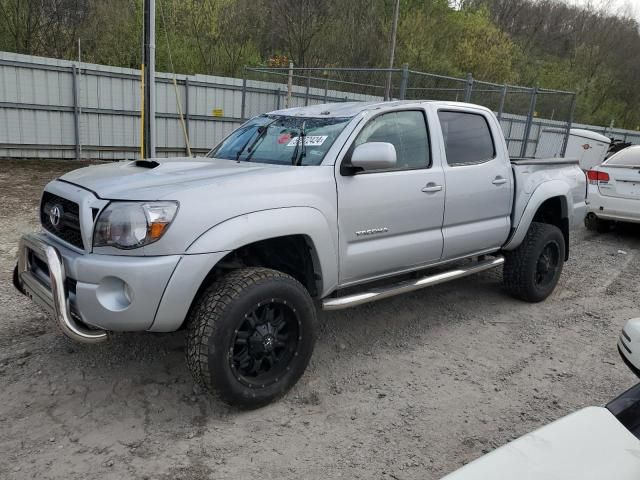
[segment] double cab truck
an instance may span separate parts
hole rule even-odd
[[[502,266],[505,291],[527,302],[541,302],[554,290],[569,252],[570,229],[584,219],[586,180],[576,162],[563,159],[511,160],[499,122],[490,110],[473,104],[435,101],[326,104],[276,111],[249,119],[202,158],[147,159],[86,167],[63,175],[46,186],[40,205],[41,233],[22,236],[14,279],[15,287],[49,311],[65,335],[82,343],[106,341],[111,332],[139,331],[168,332],[186,328],[187,362],[196,382],[228,403],[251,408],[266,404],[286,392],[303,374],[311,356],[317,332],[316,306],[329,310],[351,307]]]

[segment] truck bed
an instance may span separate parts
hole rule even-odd
[[[512,216],[512,228],[517,228],[534,193],[539,187],[543,188],[557,180],[559,184],[568,186],[568,203],[567,208],[570,218],[570,228],[582,222],[586,208],[585,200],[586,190],[586,181],[584,172],[579,168],[579,163],[577,159],[556,158],[543,158],[539,159],[523,158],[511,158],[514,181],[514,202]]]
[[[510,159],[511,163],[515,165],[578,165],[579,163],[578,159],[572,159],[552,157],[535,159],[533,158],[527,158],[515,157]]]

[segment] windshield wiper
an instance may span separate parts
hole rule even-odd
[[[257,128],[258,134],[251,143],[252,135],[249,138],[238,152],[236,155],[236,161],[240,161],[240,157],[246,148],[249,152],[249,154],[245,160],[245,161],[249,161],[256,147],[258,142],[265,136],[267,132],[269,127],[279,119],[276,118],[268,123]]]
[[[305,155],[305,146],[304,144],[306,135],[305,130],[306,119],[302,124],[299,130],[299,134],[298,141],[296,144],[295,149],[293,153],[291,161],[293,166],[299,166],[302,160]],[[300,153],[300,155],[297,154]]]

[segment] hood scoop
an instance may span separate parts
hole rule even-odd
[[[137,167],[152,169],[155,168],[160,165],[157,161],[149,160],[138,160],[133,163]]]

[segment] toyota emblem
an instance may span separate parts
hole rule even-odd
[[[52,225],[57,228],[60,224],[62,216],[62,207],[58,205],[54,205],[50,210],[49,215],[49,219]]]

